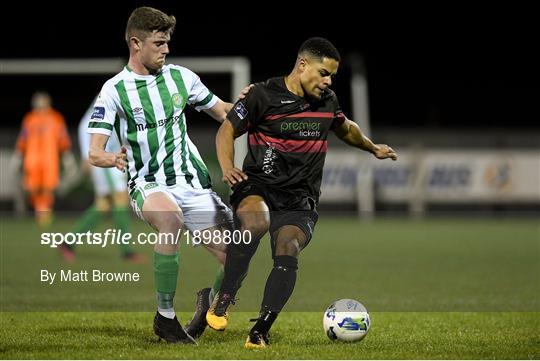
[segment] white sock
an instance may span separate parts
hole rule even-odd
[[[158,312],[163,316],[170,319],[174,319],[175,315],[175,312],[173,308],[171,308],[163,309],[158,307]]]

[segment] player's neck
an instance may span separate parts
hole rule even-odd
[[[159,72],[153,71],[143,65],[142,63],[131,57],[130,58],[127,65],[128,69],[129,70],[138,75],[144,75],[142,76],[150,75],[154,75]]]
[[[298,96],[303,97],[304,97],[305,93],[298,76],[292,73],[285,77],[285,84],[288,90],[292,93]]]

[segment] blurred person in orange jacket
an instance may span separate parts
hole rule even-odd
[[[49,94],[45,92],[39,91],[33,95],[31,100],[32,110],[26,114],[23,120],[21,132],[18,138],[16,147],[23,158],[23,170],[24,174],[23,185],[29,195],[31,203],[34,209],[37,223],[41,226],[46,226],[51,223],[53,214],[54,192],[59,184],[60,176],[60,156],[66,154],[70,154],[71,142],[67,130],[64,117],[51,106],[52,100]]]

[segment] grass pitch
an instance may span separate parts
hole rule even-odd
[[[46,312],[42,313],[2,313],[1,352],[2,359],[229,359],[536,359],[540,358],[540,313],[488,313],[378,312],[372,313],[372,326],[366,338],[358,343],[339,343],[328,340],[322,330],[322,314],[313,312],[286,312],[281,315],[271,333],[271,346],[264,350],[247,350],[243,348],[249,327],[247,320],[254,314],[232,312],[230,326],[223,334],[208,329],[200,339],[198,346],[170,345],[158,341],[151,331],[152,313],[97,313],[93,312],[73,313]],[[188,314],[182,314],[184,319],[188,319]]]
[[[117,247],[80,246],[77,250],[78,258],[74,266],[61,263],[56,250],[39,244],[40,233],[31,220],[17,220],[1,217],[1,305],[0,358],[8,359],[320,359],[539,359],[540,352],[540,227],[535,220],[498,219],[448,219],[417,221],[382,219],[365,225],[353,219],[322,217],[317,225],[314,240],[301,256],[297,286],[289,303],[272,330],[270,349],[257,351],[245,350],[243,345],[251,324],[248,319],[256,316],[266,278],[271,267],[270,250],[267,240],[263,240],[231,315],[230,327],[222,334],[207,329],[197,347],[170,345],[157,342],[151,328],[155,304],[153,285],[152,261],[142,265],[125,264],[119,259]],[[327,339],[322,329],[322,313],[329,303],[340,298],[356,298],[368,307],[373,325],[365,340],[354,344],[334,343]],[[188,320],[193,309],[196,290],[212,282],[217,265],[204,250],[183,245],[176,305],[183,323]],[[141,281],[133,284],[104,283],[46,284],[40,281],[40,269],[71,269],[75,271],[95,268],[112,271],[141,272]],[[69,232],[75,218],[59,217],[51,230],[57,232]],[[141,222],[135,220],[133,232],[150,232]],[[137,249],[151,258],[151,246],[141,246]]]

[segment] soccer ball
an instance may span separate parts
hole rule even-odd
[[[366,308],[358,301],[350,299],[341,299],[331,304],[325,311],[323,319],[323,325],[326,335],[333,341],[338,340],[350,342],[362,340],[368,333],[370,326],[370,317]]]

